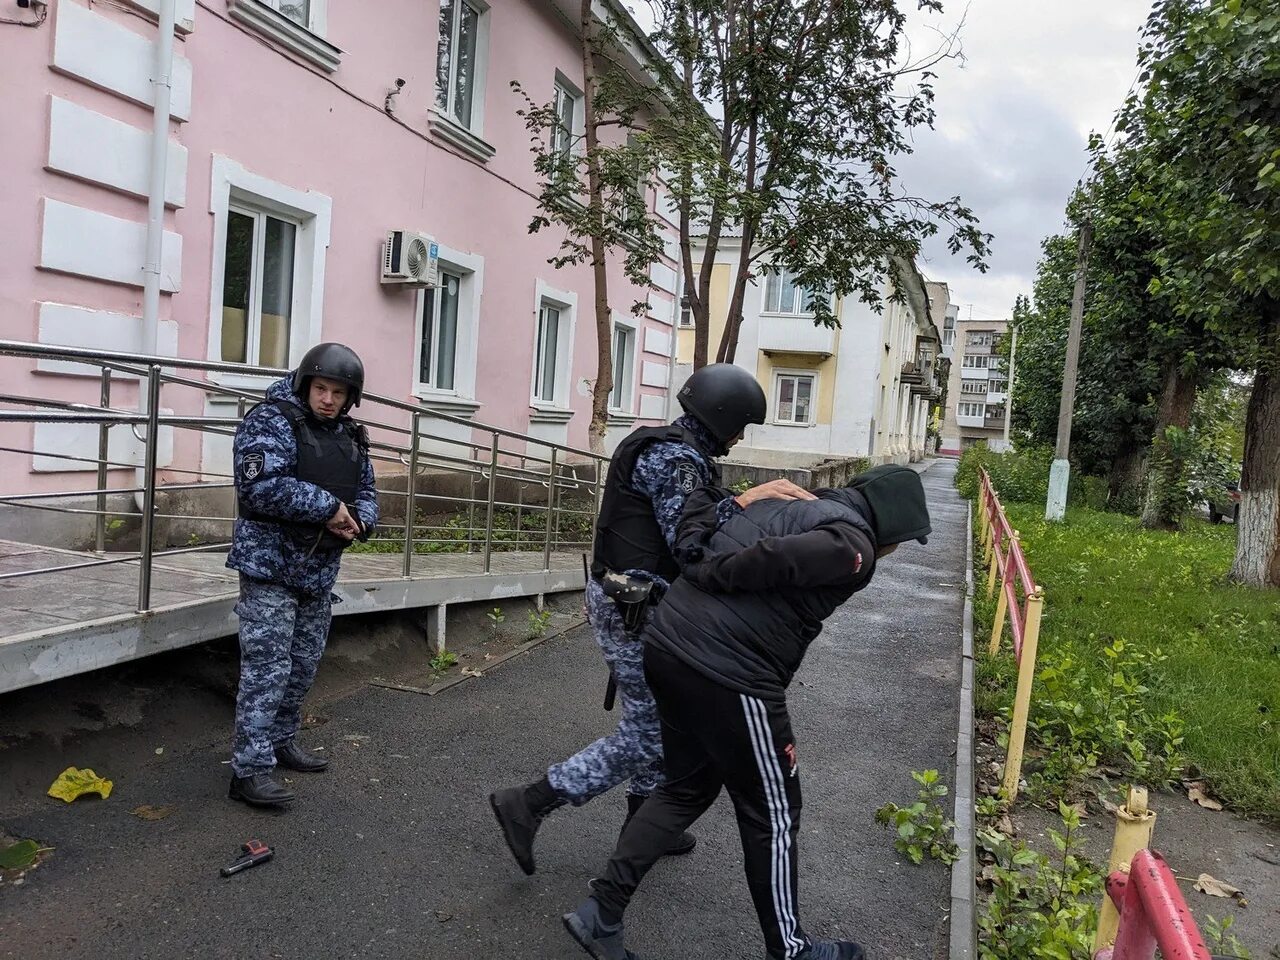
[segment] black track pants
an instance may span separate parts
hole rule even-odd
[[[621,916],[642,879],[675,838],[708,809],[724,786],[732,798],[740,830],[746,874],[770,957],[793,958],[808,944],[798,919],[797,852],[801,791],[789,716],[784,703],[768,702],[732,691],[702,676],[668,653],[646,645],[645,672],[660,713],[666,779],[625,828],[604,876],[594,883],[594,895],[607,916]]]

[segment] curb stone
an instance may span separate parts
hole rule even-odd
[[[966,542],[965,598],[963,614],[961,684],[957,738],[954,804],[955,840],[959,850],[959,857],[952,866],[951,887],[950,960],[974,960],[977,954],[975,848],[974,703],[973,598],[974,594],[972,500],[967,507]]]

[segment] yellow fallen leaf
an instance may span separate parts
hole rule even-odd
[[[1214,811],[1219,811],[1223,810],[1223,804],[1209,796],[1200,785],[1193,785],[1188,790],[1188,796],[1191,801],[1206,809]]]
[[[93,770],[69,767],[56,779],[47,792],[49,796],[70,803],[82,796],[91,793],[96,793],[104,799],[109,798],[113,785],[112,781],[98,776]]]
[[[1219,880],[1206,873],[1201,873],[1194,887],[1195,890],[1210,896],[1239,900],[1243,906],[1247,903],[1244,898],[1241,890],[1228,883]]]

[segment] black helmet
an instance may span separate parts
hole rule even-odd
[[[295,394],[305,401],[310,379],[316,376],[348,384],[352,388],[343,414],[352,407],[360,403],[364,382],[364,370],[362,362],[355,352],[343,344],[329,342],[316,345],[307,351],[294,373],[292,387]]]
[[[701,422],[719,442],[725,444],[737,437],[749,423],[764,424],[766,414],[766,399],[762,388],[752,375],[742,368],[730,363],[717,363],[705,366],[694,372],[681,389],[677,397],[683,409]]]

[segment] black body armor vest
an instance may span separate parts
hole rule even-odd
[[[360,488],[364,456],[367,449],[367,436],[361,426],[346,418],[342,420],[344,430],[329,429],[310,422],[307,413],[291,403],[276,400],[273,405],[289,421],[294,433],[296,446],[296,478],[319,486],[347,505],[354,504]],[[318,525],[285,521],[253,512],[241,503],[241,516],[253,521],[276,523],[283,527],[298,544],[314,550],[332,550],[350,546],[348,541],[329,532],[323,524]]]
[[[692,433],[675,424],[663,427],[638,429],[625,438],[613,454],[605,487],[598,522],[591,570],[593,578],[600,579],[609,571],[620,573],[627,570],[644,570],[658,575],[669,582],[679,575],[679,566],[672,554],[655,516],[650,498],[632,487],[631,480],[636,461],[649,444],[658,441],[672,441],[686,444],[703,456],[711,471],[711,484],[720,485],[720,471],[711,454]]]

